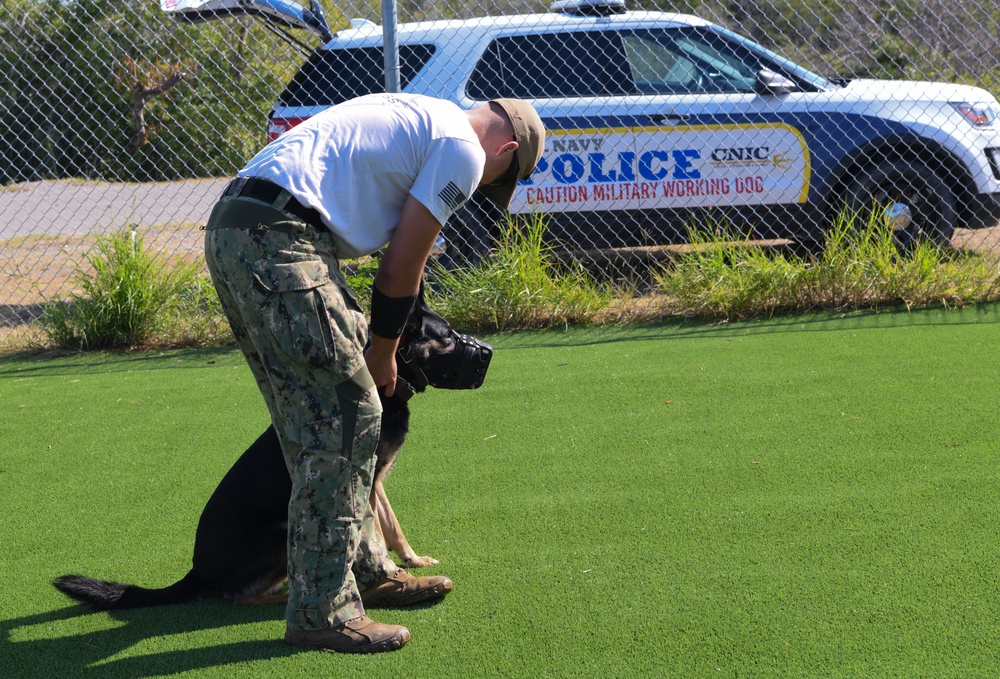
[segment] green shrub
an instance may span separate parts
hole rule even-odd
[[[148,341],[163,327],[170,308],[176,306],[185,294],[196,285],[198,266],[192,263],[182,263],[173,267],[145,249],[142,238],[134,231],[125,230],[106,236],[98,237],[94,250],[85,256],[92,271],[78,271],[73,281],[82,292],[74,292],[68,301],[48,303],[41,318],[43,332],[51,343],[59,348],[87,350],[136,347]]]
[[[0,63],[5,77],[0,80],[0,129],[4,129],[4,144],[0,149],[0,183],[72,177],[100,178],[115,181],[158,181],[231,175],[267,142],[264,115],[305,56],[273,34],[264,24],[248,17],[194,25],[181,24],[162,11],[157,3],[137,0],[0,0]],[[183,80],[164,94],[147,98],[143,107],[148,143],[137,147],[133,87],[156,87],[175,72],[184,72]]]

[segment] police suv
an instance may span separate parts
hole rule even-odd
[[[549,235],[576,248],[628,247],[676,242],[693,222],[735,228],[754,237],[789,237],[808,244],[819,241],[839,209],[876,210],[904,242],[923,236],[949,242],[955,227],[982,228],[1000,223],[1000,106],[990,92],[971,86],[924,82],[871,80],[832,81],[813,73],[731,31],[690,15],[625,10],[624,0],[560,0],[549,13],[399,24],[398,33],[401,90],[449,99],[466,109],[496,97],[518,97],[532,101],[549,131],[544,155],[530,179],[520,182],[509,211],[516,214],[541,212],[551,216]],[[236,6],[314,33],[325,40],[287,85],[270,114],[268,132],[271,139],[325,108],[357,96],[384,90],[383,29],[368,21],[355,19],[349,28],[332,35],[315,0],[309,10],[289,0],[164,0],[180,19],[201,20],[193,5]],[[495,229],[498,217],[484,201],[473,200],[451,220],[449,242],[465,248],[483,248],[477,236]]]

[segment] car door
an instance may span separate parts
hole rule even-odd
[[[684,237],[693,210],[758,208],[779,205],[799,206],[807,200],[810,174],[809,149],[798,127],[783,118],[790,96],[758,95],[759,56],[700,27],[634,28],[606,25],[597,30],[544,33],[498,38],[489,46],[469,81],[468,94],[476,100],[508,95],[532,100],[549,130],[545,151],[533,177],[520,184],[511,205],[511,213],[545,212],[551,218],[551,235],[561,240],[598,248],[657,244]]]
[[[635,90],[618,32],[590,26],[580,30],[540,32],[498,37],[490,43],[470,77],[466,94],[476,102],[498,97],[515,97],[532,101],[548,130],[544,153],[530,179],[520,182],[509,209],[512,214],[544,212],[550,218],[549,233],[552,238],[581,247],[601,247],[613,243],[608,234],[623,232],[613,212],[641,207],[628,182],[636,153],[625,101]]]
[[[762,62],[760,57],[704,25],[622,30],[622,43],[639,93],[628,102],[636,124],[634,135],[637,157],[637,180],[656,183],[656,198],[648,207],[671,209],[761,206],[797,206],[807,202],[810,182],[810,151],[803,131],[807,122],[796,83],[778,72],[779,66]],[[766,90],[761,80],[761,72],[786,86]]]

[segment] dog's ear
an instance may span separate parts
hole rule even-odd
[[[418,289],[415,302],[406,323],[405,332],[408,337],[407,342],[409,342],[414,333],[421,334],[420,331],[427,309],[424,293],[425,284],[422,276]]]
[[[416,322],[421,322],[424,316],[430,311],[430,307],[427,305],[425,297],[425,280],[422,276],[418,289],[416,299],[413,310],[411,313],[411,319]]]

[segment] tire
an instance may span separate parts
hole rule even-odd
[[[849,184],[847,192],[847,205],[852,214],[856,214],[861,224],[866,224],[875,209],[882,215],[892,214],[892,207],[899,216],[898,223],[906,226],[895,231],[894,240],[901,249],[908,249],[921,240],[926,240],[943,247],[949,246],[956,226],[958,217],[955,194],[946,182],[930,167],[919,160],[887,160],[861,173]]]

